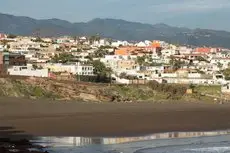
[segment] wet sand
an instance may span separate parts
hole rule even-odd
[[[73,102],[50,102],[41,100],[37,101],[33,100],[18,99],[12,98],[0,98],[0,137],[9,134],[11,130],[13,134],[17,133],[26,134],[34,136],[130,136],[147,135],[147,134],[177,131],[205,131],[230,129],[230,105],[228,104],[223,105],[205,104],[152,104],[148,103],[130,104],[97,104]]]

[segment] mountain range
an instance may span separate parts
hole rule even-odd
[[[101,37],[105,37],[114,39],[139,41],[142,40],[161,40],[177,44],[183,44],[195,46],[204,46],[221,47],[230,48],[230,32],[225,31],[221,31],[206,29],[191,29],[183,27],[175,27],[167,25],[162,23],[153,25],[116,19],[103,19],[97,18],[87,22],[72,23],[64,20],[56,19],[49,19],[39,20],[27,17],[15,16],[14,15],[2,14],[0,12],[0,33],[4,33],[20,35],[31,35],[48,36],[50,37],[66,35],[74,36],[87,35],[87,36],[94,35],[100,35]]]

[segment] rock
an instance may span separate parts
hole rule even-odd
[[[93,102],[99,101],[97,97],[94,95],[86,93],[80,93],[79,98],[83,99],[85,101],[95,101]]]

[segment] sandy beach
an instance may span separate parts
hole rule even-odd
[[[152,104],[148,103],[128,104],[97,104],[73,102],[50,102],[42,100],[31,100],[11,98],[0,98],[0,135],[9,134],[11,131],[13,134],[17,133],[26,134],[34,136],[135,136],[162,132],[183,131],[205,131],[230,129],[230,105],[228,104],[221,105],[209,104]]]

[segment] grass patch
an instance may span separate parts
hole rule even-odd
[[[208,86],[200,85],[198,87],[197,85],[194,89],[194,92],[200,94],[207,94],[215,96],[220,96],[221,90],[221,86],[219,85],[212,85]]]

